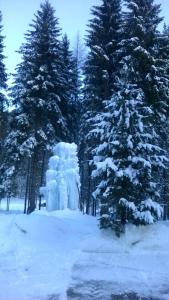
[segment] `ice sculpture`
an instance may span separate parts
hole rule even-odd
[[[79,199],[80,182],[78,161],[77,154],[77,147],[74,143],[70,144],[69,143],[59,142],[54,148],[53,153],[54,151],[54,156],[51,157],[49,161],[49,168],[46,173],[46,188],[41,188],[41,192],[46,200],[47,208],[48,211],[58,210],[62,210],[68,208],[72,210],[78,209]]]

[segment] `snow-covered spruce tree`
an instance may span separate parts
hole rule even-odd
[[[74,101],[76,109],[77,116],[76,121],[76,125],[75,142],[78,146],[80,143],[79,144],[80,137],[81,117],[82,108],[83,94],[83,80],[84,76],[83,75],[83,71],[86,55],[86,48],[82,41],[80,36],[78,32],[76,38],[76,40],[73,48],[74,66],[75,82],[74,80],[75,88]]]
[[[127,10],[124,14],[124,39],[122,43],[126,54],[126,60],[129,61],[133,69],[130,75],[130,81],[138,84],[138,87],[142,88],[145,96],[145,100],[148,105],[153,105],[153,109],[156,110],[156,116],[160,115],[160,119],[163,118],[166,113],[169,100],[169,83],[168,78],[166,75],[166,67],[168,58],[161,55],[162,50],[161,47],[164,47],[166,52],[166,37],[160,33],[158,29],[159,25],[163,19],[160,15],[161,10],[159,4],[156,4],[154,0],[125,0]]]
[[[86,208],[86,212],[89,213],[92,202],[92,192],[95,187],[95,182],[91,180],[91,176],[92,168],[89,162],[92,161],[92,149],[95,148],[98,143],[97,139],[94,139],[89,133],[92,126],[95,121],[95,115],[104,109],[104,100],[111,98],[115,85],[115,80],[119,67],[119,57],[118,53],[119,49],[119,44],[121,36],[121,1],[117,0],[102,0],[100,5],[92,7],[91,13],[92,11],[92,18],[89,22],[88,28],[88,32],[86,40],[86,44],[89,49],[84,69],[84,97],[80,133],[81,137],[79,154],[81,162],[81,174],[82,186],[81,190],[82,194],[82,202]]]
[[[2,26],[2,15],[0,10],[0,164],[2,164],[2,162],[3,154],[2,156],[3,151],[4,137],[5,139],[6,129],[7,115],[5,111],[6,100],[7,100],[4,94],[4,93],[7,88],[7,74],[5,69],[4,58],[4,37],[2,34],[3,27]],[[0,187],[0,191],[1,193],[1,189]]]
[[[65,90],[65,101],[63,101],[62,100],[63,110],[66,110],[65,114],[67,117],[67,121],[70,134],[69,136],[69,140],[71,141],[75,141],[77,134],[77,129],[78,107],[78,90],[77,92],[78,87],[77,85],[78,77],[77,70],[76,61],[72,51],[70,49],[70,43],[66,34],[63,36],[62,43],[62,60],[63,64],[62,75],[64,80]]]
[[[158,145],[158,136],[149,120],[153,111],[145,104],[144,93],[135,85],[126,83],[121,85],[120,91],[115,93],[111,101],[107,102],[107,113],[100,115],[100,123],[99,130],[102,131],[102,142],[97,149],[94,159],[96,168],[92,175],[100,178],[100,182],[94,194],[95,197],[99,199],[101,205],[100,228],[106,228],[110,227],[119,230],[121,226],[129,222],[139,225],[152,224],[162,216],[162,208],[158,203],[160,195],[158,187],[158,183],[154,178],[154,172],[158,173],[161,169],[165,168],[166,158],[163,150]]]
[[[166,61],[165,66],[165,70],[167,78],[169,75],[169,27],[165,23],[163,32],[161,34],[161,39],[159,45],[158,53],[159,57],[162,61]],[[163,203],[167,205],[166,207],[165,205],[164,208],[164,218],[168,217],[167,216],[167,207],[168,207],[169,203],[169,163],[168,161],[167,167],[163,172],[160,181],[163,197],[162,196],[163,202]],[[168,113],[165,127],[162,122],[160,130],[161,136],[161,142],[162,148],[166,150],[167,154],[169,151],[169,124]]]
[[[161,12],[160,5],[156,4],[154,0],[125,0],[127,10],[124,14],[124,39],[122,44],[126,53],[126,60],[131,66],[132,72],[130,72],[130,82],[138,85],[139,88],[142,88],[147,105],[151,107],[154,113],[150,119],[159,135],[159,143],[162,148],[168,150],[166,148],[165,141],[167,136],[167,132],[166,130],[168,126],[167,122],[169,98],[169,78],[167,72],[167,68],[169,56],[169,41],[163,33],[159,32],[159,25],[162,20],[160,13]],[[160,180],[161,189],[165,190],[165,184],[166,180]],[[164,177],[163,172],[157,178]],[[165,169],[164,173],[166,173]]]
[[[85,61],[86,53],[86,48],[78,32],[77,34],[75,44],[73,48],[73,54],[75,65],[75,85],[76,87],[75,102],[79,104],[76,106],[80,106],[80,102],[82,101],[83,95],[82,87],[83,79],[82,81],[83,75],[83,70]]]
[[[1,114],[4,110],[4,108],[6,103],[6,99],[4,95],[3,91],[6,90],[7,86],[7,74],[5,69],[4,58],[5,58],[3,53],[4,51],[4,35],[3,37],[2,32],[3,28],[1,22],[2,24],[2,14],[0,10],[0,112]]]
[[[92,98],[94,107],[99,111],[103,106],[103,100],[108,99],[112,96],[113,88],[114,90],[115,77],[118,71],[119,65],[119,55],[118,57],[119,44],[121,37],[121,1],[113,0],[102,0],[102,4],[99,6],[94,6],[91,12],[92,12],[93,17],[90,21],[88,27],[88,34],[86,40],[86,44],[89,48],[89,53],[85,65],[85,97],[91,101]]]
[[[62,104],[62,100],[65,105],[65,85],[62,73],[63,68],[61,42],[60,39],[60,30],[58,20],[54,14],[54,10],[48,1],[45,1],[37,12],[29,30],[26,35],[26,40],[19,51],[22,56],[22,61],[18,66],[12,93],[13,98],[17,109],[13,119],[11,131],[6,142],[6,146],[8,150],[7,155],[7,169],[5,174],[11,174],[10,170],[14,171],[14,167],[16,167],[18,162],[22,161],[25,156],[29,158],[28,170],[29,170],[28,204],[28,213],[32,212],[35,208],[36,196],[38,185],[35,176],[38,169],[40,171],[41,167],[39,164],[39,155],[59,140],[66,138],[67,132],[67,125],[65,119],[65,110]]]

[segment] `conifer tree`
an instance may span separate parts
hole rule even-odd
[[[123,42],[126,49],[126,59],[128,59],[133,69],[130,80],[134,83],[137,83],[144,93],[146,104],[152,108],[154,113],[151,118],[151,121],[159,135],[159,145],[168,152],[168,147],[166,143],[168,136],[168,116],[169,94],[168,60],[169,58],[169,40],[167,34],[159,32],[159,25],[163,19],[160,14],[162,7],[153,0],[133,0],[135,1],[126,0],[127,11],[124,15],[125,25],[125,32],[126,38]],[[159,183],[164,194],[166,194],[168,177],[166,168],[161,174],[164,180],[160,180]]]
[[[6,176],[13,174],[16,166],[24,157],[28,157],[30,162],[29,165],[30,179],[28,193],[28,213],[32,212],[35,208],[36,195],[37,191],[35,176],[35,172],[40,169],[39,162],[39,154],[47,149],[61,139],[65,139],[67,134],[67,127],[65,111],[62,101],[65,103],[65,85],[62,73],[63,68],[61,42],[60,39],[60,30],[58,20],[54,14],[54,10],[48,1],[45,1],[40,7],[25,37],[26,39],[20,50],[22,61],[18,66],[12,93],[14,103],[17,107],[12,124],[12,130],[6,142],[6,146],[11,145],[7,154],[7,164]]]
[[[5,69],[4,58],[5,58],[4,53],[4,37],[2,34],[3,27],[2,24],[2,14],[0,10],[0,160],[2,164],[3,154],[3,148],[4,140],[6,133],[6,127],[7,118],[5,110],[5,106],[7,102],[7,101],[6,97],[4,93],[7,88],[7,74]],[[3,189],[0,189],[0,193],[1,191]]]
[[[66,34],[63,36],[62,43],[62,58],[63,66],[62,75],[64,80],[65,88],[65,104],[62,100],[62,106],[63,104],[66,110],[65,113],[67,119],[69,131],[70,132],[69,136],[69,140],[71,141],[75,141],[77,133],[77,129],[78,107],[78,85],[77,87],[78,76],[76,68],[76,61],[72,51],[70,49],[70,43]]]
[[[95,183],[91,179],[91,170],[90,161],[92,161],[92,150],[98,143],[97,139],[95,140],[90,134],[90,130],[93,124],[95,124],[95,115],[104,109],[104,100],[110,99],[113,93],[115,87],[116,77],[119,66],[119,44],[121,36],[120,27],[121,29],[121,1],[117,0],[102,0],[101,4],[92,8],[92,18],[89,23],[86,44],[89,48],[89,52],[86,61],[84,71],[85,78],[84,81],[84,94],[83,111],[81,123],[82,124],[80,132],[81,132],[80,152],[81,164],[82,194],[86,198],[81,201],[86,202],[87,212],[88,214],[90,205],[91,207],[92,195],[92,190],[94,189]]]
[[[168,86],[169,88],[169,82],[165,72],[168,58],[160,55],[162,51],[161,47],[164,46],[165,37],[158,30],[159,25],[163,19],[160,15],[161,9],[159,4],[156,4],[154,0],[125,0],[127,10],[124,14],[124,35],[125,37],[122,44],[124,47],[126,55],[126,60],[129,60],[133,70],[131,73],[130,81],[138,84],[138,87],[142,88],[145,96],[145,100],[148,104],[153,106],[156,111],[156,116],[160,115],[160,118],[165,118],[169,99]]]
[[[123,71],[118,75],[121,83],[114,94],[111,101],[107,103],[106,113],[102,113],[96,116],[101,125],[99,130],[95,128],[92,133],[100,136],[101,143],[96,149],[95,163],[97,167],[97,171],[93,173],[101,180],[94,195],[98,199],[100,195],[101,211],[101,227],[111,227],[117,219],[121,225],[128,221],[138,224],[147,224],[152,223],[160,217],[162,210],[158,203],[159,199],[162,201],[162,195],[157,174],[162,174],[168,159],[164,156],[165,150],[161,142],[162,138],[162,127],[166,127],[166,121],[168,106],[168,77],[166,72],[167,58],[164,54],[164,42],[168,41],[163,37],[158,30],[158,26],[163,19],[159,16],[160,10],[160,5],[156,5],[153,0],[144,1],[138,0],[131,1],[126,0],[127,10],[124,14],[124,38],[121,45],[124,56],[122,60]]]
[[[119,233],[120,227],[128,222],[140,225],[152,224],[162,216],[162,209],[158,203],[160,198],[160,194],[157,177],[154,177],[154,173],[159,174],[165,167],[167,160],[165,153],[158,145],[158,136],[150,122],[153,111],[146,105],[143,91],[135,85],[126,83],[121,83],[118,91],[107,104],[106,112],[97,117],[100,119],[100,125],[94,134],[100,134],[102,142],[96,150],[96,155],[94,159],[96,167],[96,169],[92,174],[100,179],[98,186],[93,196],[100,199],[101,209],[101,215],[100,222],[101,228],[106,228],[110,227],[114,229]]]
[[[160,33],[161,37],[159,45],[158,54],[159,59],[166,62],[165,63],[165,70],[166,76],[168,79],[169,71],[169,27],[165,23],[164,26],[163,32]],[[161,175],[160,184],[161,187],[161,191],[163,195],[162,199],[164,204],[165,204],[164,207],[169,204],[169,196],[168,198],[169,192],[169,163],[168,163],[166,168]],[[167,112],[167,118],[165,126],[163,125],[165,124],[161,123],[160,131],[161,135],[161,140],[160,138],[161,146],[162,148],[166,150],[167,154],[169,151],[169,128],[168,109]]]
[[[4,37],[2,34],[2,32],[3,28],[1,22],[2,24],[2,15],[0,10],[0,146],[1,144],[1,135],[3,132],[3,116],[5,108],[5,103],[6,105],[7,100],[4,93],[7,88],[7,74],[5,69],[4,58],[5,60],[4,51],[4,45],[3,40],[4,42]]]
[[[75,45],[73,49],[73,54],[75,65],[75,85],[76,87],[75,102],[79,104],[77,105],[78,107],[81,101],[82,101],[83,95],[82,85],[83,79],[82,81],[83,75],[83,70],[85,61],[86,53],[86,48],[82,41],[80,36],[79,33],[77,33]]]
[[[0,10],[0,112],[1,114],[4,110],[5,105],[6,101],[6,99],[4,95],[3,91],[6,90],[7,86],[7,74],[5,68],[4,60],[5,56],[4,55],[4,45],[3,40],[4,42],[4,36],[2,34],[3,27],[2,26],[2,14]]]
[[[118,71],[118,62],[119,58],[117,54],[119,49],[119,45],[121,34],[120,35],[121,17],[121,2],[114,0],[103,0],[102,5],[98,6],[94,6],[92,10],[93,19],[91,19],[88,26],[87,45],[90,49],[89,54],[87,58],[85,70],[86,78],[85,82],[86,84],[86,92],[88,89],[90,97],[92,96],[94,102],[99,101],[98,108],[102,105],[101,101],[108,99],[112,96],[112,92],[114,87],[115,79],[114,79]]]

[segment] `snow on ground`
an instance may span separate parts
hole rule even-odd
[[[24,210],[24,199],[17,198],[13,197],[11,197],[9,207],[10,205],[10,213],[17,212],[23,212]],[[2,210],[6,211],[7,209],[7,200],[8,199],[4,198],[2,200],[1,198],[0,205],[0,210]]]
[[[7,214],[1,211],[0,218],[0,299],[5,300],[48,300],[50,295],[60,295],[60,299],[67,300],[66,292],[69,287],[76,289],[80,287],[82,292],[87,295],[86,300],[90,299],[90,283],[95,282],[102,295],[98,299],[103,300],[107,299],[105,295],[134,291],[138,292],[140,295],[155,296],[159,299],[169,299],[169,222],[162,222],[148,227],[136,228],[132,226],[128,226],[126,235],[120,239],[116,238],[109,232],[103,233],[98,228],[96,218],[81,215],[83,214],[67,210],[48,213],[47,211],[36,212],[28,216],[21,214]]]
[[[115,237],[110,239],[110,233],[102,234],[96,232],[95,236],[89,238],[87,243],[84,243],[82,252],[74,266],[74,271],[72,285],[74,292],[79,285],[80,294],[90,295],[94,290],[98,295],[98,292],[95,288],[96,284],[99,288],[100,298],[95,299],[110,299],[110,294],[128,294],[135,292],[147,299],[152,299],[151,297],[161,300],[164,299],[169,299],[169,222],[161,222],[161,223],[147,227],[137,228],[133,226],[129,226],[125,235],[120,240]]]
[[[45,215],[38,214],[34,214],[27,216],[21,214],[7,215],[0,214],[0,299],[7,300],[47,299],[47,295],[54,294],[64,294],[69,281],[71,268],[73,263],[77,258],[79,254],[81,241],[86,235],[90,234],[93,227],[94,221],[91,217],[87,217],[83,218],[80,213],[67,211],[63,213],[59,211],[54,217]]]

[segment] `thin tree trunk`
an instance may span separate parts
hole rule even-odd
[[[43,151],[42,166],[41,172],[40,187],[43,186],[44,173],[45,167],[45,162],[46,152],[44,149]],[[39,199],[39,211],[41,208],[41,203],[42,197],[40,194]]]
[[[25,198],[24,203],[24,213],[25,215],[27,211],[28,201],[28,193],[29,189],[30,175],[31,162],[31,158],[29,158],[28,161],[27,175],[26,184]]]
[[[32,156],[31,163],[30,172],[30,176],[28,192],[28,203],[27,214],[29,214],[33,212],[35,210],[36,206],[36,183],[35,172],[37,171],[38,167],[38,159],[37,150],[36,148]]]
[[[9,211],[10,207],[10,201],[11,197],[9,193],[7,196],[7,205],[6,210]]]
[[[86,214],[90,215],[88,214],[90,214],[90,205],[91,191],[91,181],[90,172],[90,168],[88,164],[88,180],[87,178],[88,182],[88,196],[86,204]]]

